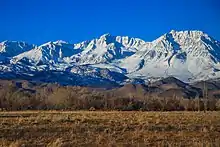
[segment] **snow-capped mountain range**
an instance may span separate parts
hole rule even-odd
[[[105,34],[98,38],[89,41],[85,41],[77,44],[73,44],[63,41],[50,42],[37,46],[23,42],[11,41],[5,41],[0,43],[0,78],[9,79],[23,79],[48,82],[57,82],[63,84],[95,86],[99,85],[100,86],[109,86],[128,83],[147,83],[149,81],[171,76],[175,77],[185,82],[191,82],[219,78],[220,76],[220,42],[214,39],[202,31],[172,31],[165,34],[150,43],[140,39],[123,36],[113,36],[109,34]]]

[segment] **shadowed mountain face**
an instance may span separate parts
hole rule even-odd
[[[32,82],[25,80],[0,80],[0,91],[5,90],[12,88],[19,89],[20,92],[24,92],[32,94],[41,92],[43,90],[45,93],[45,88],[49,91],[53,92],[60,88],[69,88],[73,90],[72,94],[87,95],[92,96],[99,95],[103,98],[126,98],[133,99],[142,100],[149,97],[172,98],[176,97],[181,98],[194,98],[203,97],[204,85],[206,90],[209,98],[220,98],[220,94],[219,81],[213,81],[199,82],[192,85],[185,83],[173,77],[168,77],[155,82],[148,85],[140,84],[127,84],[123,86],[116,88],[112,89],[108,89],[108,85],[104,88],[100,86],[93,87],[73,86],[65,86],[58,84],[54,84],[46,82],[36,82],[32,81]],[[109,88],[116,86],[109,85]]]
[[[152,81],[163,79],[162,84],[154,83],[156,87],[160,86],[159,90],[177,89],[181,86],[181,89],[189,90],[186,95],[189,93],[193,95],[190,89],[185,83],[191,83],[201,81],[206,81],[212,79],[220,78],[220,43],[205,33],[200,31],[172,31],[165,34],[151,42],[147,42],[140,39],[124,36],[114,36],[109,34],[105,34],[95,39],[75,44],[68,43],[64,41],[49,42],[38,46],[30,45],[24,42],[10,41],[5,41],[0,44],[0,79],[19,79],[43,82],[55,82],[64,85],[103,87],[112,88],[127,84],[144,84],[153,83]],[[182,81],[174,81],[172,84],[172,78],[164,80],[164,79],[171,76],[177,78]],[[152,92],[153,91],[158,89],[151,88]],[[179,89],[177,93],[181,93]]]
[[[155,82],[148,85],[142,85],[138,84],[136,85],[132,84],[124,85],[123,87],[112,90],[116,96],[124,96],[134,98],[134,97],[138,98],[142,98],[146,96],[151,95],[159,97],[165,97],[163,98],[170,97],[176,97],[191,98],[200,97],[202,96],[202,92],[201,88],[192,86],[177,79],[173,77],[168,77]]]
[[[190,97],[194,98],[195,97],[199,97],[203,94],[200,92],[202,92],[200,88],[193,87],[193,86],[183,82],[173,77],[169,77],[164,79],[163,79],[156,82],[152,84],[155,87],[157,87],[161,89],[163,91],[158,95],[161,97],[169,97],[173,96],[189,98]]]
[[[201,89],[205,92],[204,90],[205,90],[209,91],[207,93],[208,97],[216,98],[220,98],[220,80],[218,79],[214,80],[204,81],[202,81],[194,83],[193,82],[193,86]]]

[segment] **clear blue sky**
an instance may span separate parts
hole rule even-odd
[[[171,30],[187,30],[191,29],[204,31],[216,39],[220,40],[220,0],[0,0],[0,31],[0,41],[7,40],[13,40],[26,41],[30,43],[39,44],[49,41],[64,40],[73,43],[91,39],[99,36],[105,33],[109,33],[113,35],[123,35],[142,38],[146,41],[150,41]]]

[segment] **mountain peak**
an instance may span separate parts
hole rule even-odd
[[[69,43],[63,40],[58,40],[53,42],[55,44],[69,44]]]
[[[168,33],[166,34],[171,34],[173,36],[181,36],[179,35],[183,36],[182,35],[190,37],[208,36],[205,32],[198,30],[190,30],[180,31],[172,30]]]
[[[201,40],[203,38],[207,38],[205,39],[212,40],[210,39],[211,37],[207,35],[207,34],[202,31],[198,30],[187,30],[181,31],[171,30],[171,31],[163,35],[154,41],[157,41],[155,42],[166,41],[174,41],[174,40],[178,42],[183,42],[183,41],[185,42],[191,40],[192,42],[192,40],[196,41],[197,40]]]
[[[104,37],[110,37],[112,35],[110,33],[106,33],[100,36],[102,37],[99,38]]]
[[[4,45],[9,44],[29,44],[23,41],[15,41],[5,40],[2,42],[0,42],[0,44]]]
[[[44,46],[48,46],[49,45],[50,46],[54,44],[54,42],[50,41],[48,42],[47,42],[37,47],[39,47],[39,48]]]
[[[175,30],[172,30],[168,33],[173,34],[174,34],[178,31]]]
[[[175,30],[171,30],[169,33],[173,34],[178,33],[194,33],[201,34],[205,34],[203,31],[199,30],[181,30],[179,31]]]
[[[0,44],[4,44],[8,42],[9,42],[9,40],[5,40],[1,42],[0,43]]]
[[[115,41],[115,37],[110,34],[111,33],[107,33],[101,36],[100,37],[98,40],[99,44],[106,45],[111,43]]]
[[[10,57],[15,56],[26,51],[28,51],[34,48],[36,46],[32,45],[31,45],[25,42],[19,41],[9,41],[7,40],[0,43],[0,54],[6,57]]]

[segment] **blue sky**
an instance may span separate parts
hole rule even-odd
[[[64,40],[73,43],[98,37],[103,34],[108,33],[115,35],[122,35],[134,37],[138,37],[146,41],[150,41],[155,39],[161,35],[168,32],[173,29],[176,30],[200,30],[205,32],[216,39],[220,40],[220,0],[104,0],[25,0],[1,0],[0,11],[0,27],[1,31],[0,36],[0,41],[7,40],[13,40],[26,41],[30,43],[39,44],[49,41]]]

